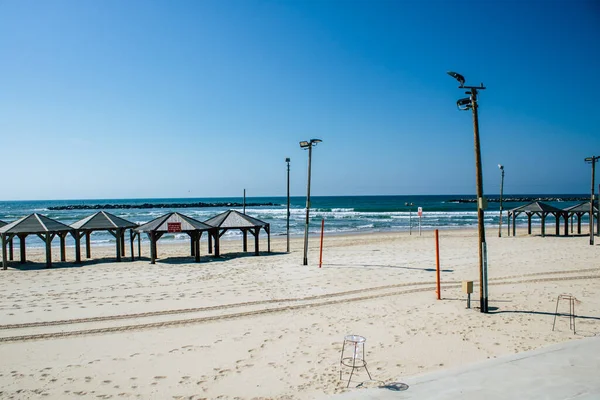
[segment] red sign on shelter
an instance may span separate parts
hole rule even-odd
[[[181,222],[177,222],[173,223],[168,223],[168,232],[171,233],[181,232]]]

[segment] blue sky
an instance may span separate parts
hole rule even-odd
[[[393,194],[474,194],[475,184],[472,114],[456,110],[455,101],[465,95],[445,72],[452,69],[466,76],[468,85],[483,82],[487,88],[480,96],[480,126],[485,193],[499,193],[500,174],[496,164],[506,165],[505,193],[588,193],[590,185],[590,168],[582,159],[600,153],[600,6],[597,1],[309,1],[0,1],[0,141],[4,183],[2,200],[91,198],[198,197],[237,196],[246,188],[249,196],[285,195],[285,156],[292,159],[292,196],[305,194],[307,154],[299,148],[298,141],[317,137],[324,141],[313,150],[313,195]]]

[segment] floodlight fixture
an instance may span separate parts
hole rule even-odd
[[[308,149],[310,147],[316,146],[316,144],[322,142],[322,140],[320,139],[310,139],[310,141],[301,141],[300,143],[300,147],[304,149]]]
[[[498,164],[498,168],[501,170],[504,170],[504,166],[500,164]]]
[[[459,110],[470,110],[472,107],[472,103],[471,98],[462,98],[464,99],[459,99],[456,104]]]
[[[462,88],[463,87],[465,82],[465,78],[462,75],[452,71],[448,71],[447,74],[454,78],[460,83],[460,87]]]

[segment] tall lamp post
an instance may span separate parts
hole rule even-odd
[[[587,163],[590,163],[592,167],[591,188],[590,214],[589,220],[590,238],[590,245],[594,245],[594,203],[595,197],[594,193],[595,179],[595,165],[600,156],[591,156],[593,157],[588,157],[583,160]],[[600,204],[599,207],[600,209]]]
[[[286,158],[285,161],[287,164],[287,227],[286,225],[287,231],[287,251],[289,254],[290,250],[290,234],[289,236],[290,230],[290,158]]]
[[[319,143],[323,141],[319,139],[310,139],[310,141],[301,141],[299,146],[303,149],[308,149],[308,176],[307,187],[306,210],[305,232],[304,239],[304,246],[303,265],[308,265],[307,254],[308,256],[308,243],[309,221],[310,199],[311,168],[312,147]]]
[[[405,206],[409,207],[409,235],[413,234],[412,233],[411,231],[412,229],[412,207],[415,205],[412,203],[407,202],[406,201]]]
[[[498,237],[501,237],[502,225],[503,200],[503,194],[504,174],[504,166],[500,164],[498,164],[498,166],[501,171],[501,178],[500,199],[500,213],[499,226]]]
[[[479,90],[485,90],[483,83],[478,86],[464,86],[465,78],[458,73],[449,71],[448,74],[458,81],[460,89],[469,89],[465,92],[470,97],[457,100],[457,107],[461,110],[472,110],[474,130],[474,144],[476,167],[476,181],[477,193],[478,215],[479,256],[480,290],[480,312],[484,313],[488,313],[487,272],[487,252],[485,239],[484,218],[484,210],[486,206],[486,201],[483,196],[482,168],[481,163],[480,141],[479,136],[477,95]]]

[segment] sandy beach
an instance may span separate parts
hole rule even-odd
[[[43,250],[28,249],[28,260],[38,262],[0,272],[0,360],[0,397],[20,399],[120,398],[171,399],[313,399],[386,382],[401,381],[401,377],[458,366],[597,334],[600,330],[600,271],[598,245],[591,247],[587,236],[568,237],[538,236],[497,237],[497,230],[488,229],[490,314],[481,314],[474,308],[466,310],[466,298],[461,289],[461,280],[478,280],[477,234],[476,230],[440,231],[442,300],[435,300],[435,246],[433,233],[383,233],[326,237],[322,268],[318,268],[318,237],[310,239],[309,266],[302,266],[302,238],[292,239],[292,253],[286,254],[284,236],[272,240],[272,254],[266,254],[266,240],[261,239],[261,257],[241,253],[241,241],[224,241],[220,260],[209,257],[202,246],[202,263],[196,264],[189,255],[189,244],[170,245],[159,242],[159,261],[150,266],[148,245],[143,246],[143,260],[116,263],[112,246],[91,248],[93,258],[80,266],[59,262],[58,248],[53,249],[55,268],[43,269]],[[344,336],[352,333],[366,337],[366,358],[373,381],[360,369],[353,377],[349,389],[345,389],[350,369],[344,369],[340,380],[340,353]],[[552,332],[557,295],[568,292],[576,297],[577,335],[570,330],[568,317],[559,318]],[[478,286],[475,282],[472,306],[478,306]],[[74,249],[68,248],[67,259],[74,260]]]

